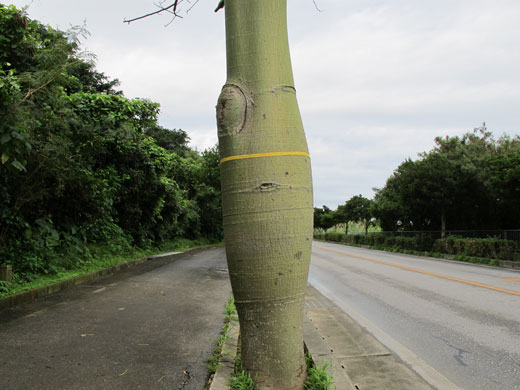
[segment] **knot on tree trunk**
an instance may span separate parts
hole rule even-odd
[[[217,123],[219,136],[234,135],[239,134],[245,127],[248,116],[248,111],[252,108],[253,102],[250,96],[240,86],[231,84],[226,84],[223,88],[219,97],[216,108],[217,118]]]

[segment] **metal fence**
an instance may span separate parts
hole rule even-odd
[[[496,238],[516,241],[520,241],[520,229],[515,230],[446,230],[446,236],[456,236],[468,238]],[[394,232],[390,231],[384,231],[380,232],[370,232],[367,234],[382,234],[392,236],[414,237],[419,236],[428,236],[434,239],[441,238],[441,231],[398,231]],[[364,232],[349,232],[348,235],[364,235]]]

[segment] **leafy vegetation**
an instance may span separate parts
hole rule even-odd
[[[332,377],[328,374],[326,370],[328,366],[326,363],[322,367],[313,366],[308,369],[308,377],[306,382],[304,385],[305,390],[327,390],[331,389],[332,383]]]
[[[422,153],[416,161],[408,159],[399,166],[387,181],[385,187],[376,191],[374,216],[378,218],[383,230],[442,230],[444,237],[446,230],[484,230],[517,228],[520,215],[520,137],[511,138],[503,135],[496,141],[485,125],[461,137],[435,138],[436,147],[428,153]]]
[[[445,239],[434,239],[428,234],[420,234],[408,237],[400,236],[395,236],[379,233],[375,233],[367,235],[347,235],[343,233],[331,232],[315,233],[314,238],[328,241],[344,243],[356,246],[368,246],[375,249],[411,254],[426,255],[433,257],[446,257],[443,255],[452,255],[455,260],[466,261],[494,265],[499,265],[498,260],[520,261],[520,246],[518,242],[494,238],[488,238],[484,239],[449,236]]]
[[[16,294],[54,283],[88,273],[97,271],[143,257],[160,253],[176,251],[181,251],[209,245],[210,241],[203,238],[192,240],[181,238],[170,241],[166,241],[155,247],[145,248],[132,247],[125,251],[114,251],[112,247],[106,244],[93,245],[88,248],[91,255],[91,259],[84,261],[79,261],[75,262],[75,266],[68,269],[64,269],[59,272],[35,275],[31,275],[30,280],[23,278],[18,274],[14,274],[14,280],[10,283],[0,281],[0,298],[10,295]]]
[[[0,5],[0,183],[0,263],[13,265],[16,282],[29,282],[43,275],[53,276],[72,270],[81,270],[96,262],[99,247],[112,256],[156,248],[165,243],[182,238],[219,241],[222,237],[218,152],[214,147],[201,153],[188,148],[189,138],[185,131],[165,129],[158,125],[159,104],[145,99],[129,99],[116,89],[118,82],[97,71],[90,56],[80,51],[79,40],[85,33],[81,28],[63,32],[29,19],[24,12],[11,5]]]
[[[229,388],[231,390],[255,390],[255,384],[253,379],[249,373],[243,370],[235,374],[231,378]]]
[[[361,225],[366,235],[370,228],[375,225],[374,212],[374,201],[366,198],[361,195],[357,195],[346,201],[344,205],[339,205],[335,212],[324,205],[322,208],[314,208],[314,227],[321,230],[326,231],[331,228],[340,225],[345,228],[345,233],[348,234],[349,228],[354,227],[354,231],[358,231],[357,226]]]
[[[505,230],[518,228],[520,217],[520,136],[512,138],[505,134],[496,140],[484,125],[460,137],[437,137],[435,141],[436,145],[430,152],[420,153],[417,160],[408,159],[401,163],[387,180],[384,188],[376,189],[374,199],[367,199],[360,195],[351,198],[334,210],[327,207],[315,208],[314,227],[325,231],[338,224],[343,223],[348,234],[349,223],[364,223],[366,234],[371,224],[377,223],[383,231],[397,232],[404,231],[426,232],[439,231],[444,239],[450,231],[489,230]]]

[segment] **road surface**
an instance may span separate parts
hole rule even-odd
[[[464,389],[483,389],[497,390],[520,389],[520,272],[364,249],[323,242],[314,242],[309,282],[364,325],[412,366],[428,365],[457,386]]]
[[[0,390],[57,389],[55,390],[132,389],[200,390],[206,385],[208,376],[206,359],[211,356],[224,321],[224,306],[231,293],[223,247],[185,252],[170,258],[166,257],[151,260],[94,283],[67,289],[46,299],[0,312]]]

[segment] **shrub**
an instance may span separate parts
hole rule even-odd
[[[345,234],[332,232],[330,233],[325,233],[325,240],[329,241],[340,242],[343,235]]]
[[[434,251],[455,255],[459,255],[463,254],[471,257],[475,257],[506,260],[513,260],[518,247],[514,241],[494,238],[466,238],[454,236],[450,236],[444,239],[440,239],[436,240],[433,246]]]

